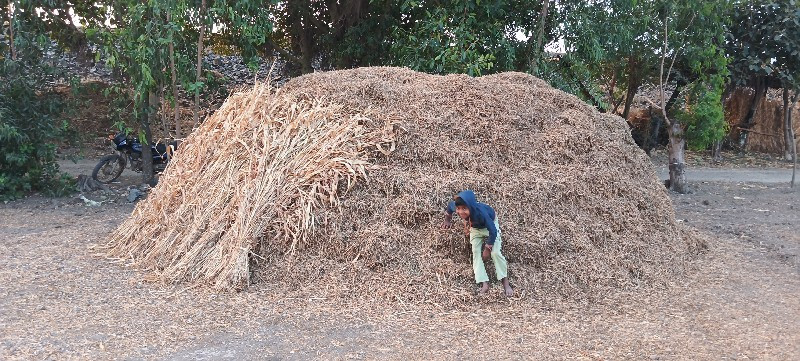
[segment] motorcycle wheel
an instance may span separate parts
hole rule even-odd
[[[101,183],[107,184],[112,182],[120,176],[124,169],[125,163],[118,155],[108,155],[103,157],[95,167],[92,174],[93,179]]]

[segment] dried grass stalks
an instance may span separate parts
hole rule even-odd
[[[497,209],[514,285],[535,295],[600,295],[615,288],[667,282],[685,269],[687,259],[703,245],[676,224],[671,203],[646,155],[635,146],[623,119],[603,113],[529,75],[509,73],[473,78],[459,75],[433,76],[396,68],[364,68],[353,70],[313,74],[292,80],[276,92],[262,85],[233,97],[188,138],[152,193],[112,235],[108,247],[112,255],[132,258],[170,282],[199,281],[224,289],[244,287],[254,277],[279,290],[299,290],[323,297],[379,298],[407,302],[421,301],[457,305],[470,298],[471,268],[462,231],[439,231],[442,208],[453,193],[468,187]]]
[[[382,131],[370,131],[360,124],[363,116],[343,113],[341,107],[323,104],[319,101],[300,99],[284,94],[274,94],[267,86],[259,86],[248,92],[236,94],[211,118],[185,142],[149,199],[135,209],[133,215],[112,234],[110,246],[113,254],[130,257],[157,270],[168,281],[198,280],[211,281],[219,288],[240,287],[249,279],[249,259],[251,251],[264,236],[293,253],[308,236],[307,232],[313,228],[315,211],[323,202],[337,205],[339,180],[351,187],[355,178],[366,176],[367,163],[364,150],[381,142]]]

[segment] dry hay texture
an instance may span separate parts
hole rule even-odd
[[[319,296],[457,305],[471,299],[473,281],[467,241],[459,225],[448,231],[439,229],[445,204],[461,189],[474,189],[479,200],[496,208],[513,283],[523,294],[577,297],[648,284],[663,284],[681,273],[702,244],[676,222],[671,202],[644,152],[635,146],[625,122],[617,116],[601,114],[575,97],[552,88],[543,81],[522,73],[506,73],[475,78],[462,75],[434,76],[403,69],[379,67],[311,74],[293,80],[277,91],[263,85],[234,95],[187,139],[148,198],[138,204],[132,215],[112,235],[108,245],[111,255],[132,259],[166,282],[200,282],[221,289],[241,289],[255,280],[278,291],[303,292]]]

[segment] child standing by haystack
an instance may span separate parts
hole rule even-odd
[[[452,227],[452,214],[457,213],[469,226],[469,237],[472,248],[472,260],[475,279],[476,283],[481,285],[478,293],[483,296],[489,289],[489,278],[485,269],[484,260],[492,259],[496,273],[497,279],[501,281],[504,288],[505,295],[509,297],[514,295],[508,279],[508,266],[507,261],[501,252],[502,240],[499,226],[494,209],[486,204],[477,202],[473,190],[464,190],[454,197],[454,201],[449,202],[442,227],[446,229]]]

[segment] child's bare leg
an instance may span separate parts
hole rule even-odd
[[[506,277],[502,279],[502,284],[504,288],[505,294],[508,297],[512,297],[514,293],[514,292],[509,282],[508,277]]]
[[[481,286],[478,292],[479,295],[483,295],[487,293],[485,292],[488,292],[489,288],[489,283],[487,282],[483,282],[482,281]]]

